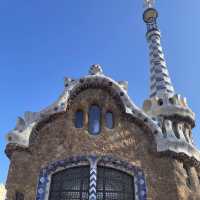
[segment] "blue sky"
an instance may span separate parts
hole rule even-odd
[[[45,0],[41,1],[35,0],[12,0],[6,1],[0,0],[0,91],[1,98],[0,108],[1,112],[0,119],[0,181],[5,183],[9,162],[4,153],[6,143],[4,138],[6,133],[15,126],[16,117],[22,115],[24,111],[38,111],[50,104],[57,98],[63,89],[63,82],[64,76],[77,78],[88,73],[88,69],[91,64],[98,63],[102,65],[104,72],[117,80],[127,80],[129,83],[129,94],[135,103],[141,107],[143,102],[149,96],[149,66],[148,51],[145,36],[145,26],[142,20],[142,0],[103,0],[99,1],[95,0]],[[158,1],[156,6],[160,14],[159,23],[162,34],[162,41],[172,80],[177,92],[187,97],[189,104],[197,116],[197,126],[193,132],[195,142],[200,148],[200,138],[199,134],[200,118],[200,74],[200,37],[199,13],[200,4],[200,0],[193,0],[184,4],[179,3],[184,1],[176,0],[178,1]]]

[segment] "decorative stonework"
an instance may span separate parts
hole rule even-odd
[[[198,150],[193,144],[189,143],[183,138],[178,139],[175,137],[173,131],[171,134],[167,133],[167,137],[164,137],[156,136],[157,150],[157,152],[161,153],[164,155],[172,155],[179,160],[190,163],[190,165],[198,167],[200,167],[200,161],[199,163],[200,158],[200,154]],[[171,130],[171,129],[172,128],[168,129]]]
[[[92,75],[99,75],[103,74],[103,71],[100,65],[99,64],[96,64],[92,65],[89,71],[89,74]]]
[[[9,200],[14,199],[18,192],[27,200],[49,200],[54,193],[54,189],[50,190],[51,185],[57,184],[56,178],[60,179],[59,175],[63,176],[62,170],[66,170],[66,178],[72,171],[79,176],[71,186],[76,186],[78,181],[85,190],[76,190],[76,194],[83,194],[90,200],[95,200],[102,191],[97,184],[98,170],[102,172],[98,177],[103,177],[103,182],[114,179],[114,174],[118,176],[125,175],[130,181],[130,187],[127,191],[132,191],[131,195],[135,194],[135,200],[147,200],[147,184],[148,186],[148,199],[159,200],[179,199],[186,200],[193,200],[200,199],[199,185],[200,181],[200,152],[196,149],[192,140],[192,129],[195,125],[195,115],[189,107],[186,99],[175,93],[168,71],[161,43],[161,34],[157,22],[158,13],[154,6],[154,0],[144,0],[146,10],[142,16],[147,26],[147,32],[146,36],[149,46],[151,81],[151,91],[150,98],[145,101],[143,109],[137,107],[128,95],[128,83],[124,81],[116,81],[105,75],[99,64],[92,65],[89,70],[89,74],[79,79],[65,77],[63,92],[54,103],[39,112],[26,112],[23,117],[17,118],[16,127],[7,134],[8,143],[5,151],[11,162],[6,187],[8,191],[7,195]],[[97,136],[91,135],[87,124],[91,121],[88,112],[93,104],[98,104],[101,109],[101,133]],[[112,111],[114,126],[112,130],[106,127],[106,113]],[[76,127],[76,111],[81,111],[83,115],[81,128]],[[184,175],[191,176],[194,188],[188,186]],[[106,170],[113,172],[109,179],[105,178]],[[184,165],[191,169],[192,174],[183,169]],[[82,177],[83,172],[81,166],[85,169],[86,174]],[[128,183],[126,177],[122,182]],[[65,191],[70,195],[72,190]],[[71,156],[83,154],[85,156]],[[127,162],[120,159],[127,159]],[[87,183],[82,185],[83,181]]]
[[[55,103],[41,111],[37,113],[26,112],[24,117],[17,121],[17,126],[6,135],[9,144],[16,144],[24,146],[29,148],[29,144],[32,133],[35,135],[35,127],[41,122],[47,119],[56,114],[64,112],[68,109],[71,103],[73,103],[73,99],[81,92],[87,89],[92,88],[100,88],[107,89],[119,105],[119,106],[123,111],[125,113],[132,116],[145,124],[150,129],[152,133],[162,134],[160,129],[154,121],[139,108],[134,104],[130,98],[127,93],[127,83],[121,81],[119,83],[115,81],[109,77],[102,74],[101,71],[102,71],[99,65],[94,65],[91,73],[94,75],[85,76],[79,80],[75,80],[70,78],[65,78],[65,89],[63,93]]]
[[[167,67],[166,60],[165,62],[164,54],[162,49],[160,35],[161,35],[158,29],[151,29],[153,30],[149,30],[147,34],[147,40],[149,44],[150,53],[149,54],[151,66],[150,72],[151,70],[151,78],[150,76],[151,82],[151,97],[156,97],[154,96],[163,97],[164,95],[171,96],[175,94],[174,89],[172,85],[171,81]]]
[[[173,155],[175,158],[184,160],[184,162],[190,162],[190,164],[197,165],[197,163],[200,163],[200,154],[193,144],[192,139],[191,129],[195,126],[195,115],[189,107],[186,98],[182,98],[180,94],[176,94],[170,78],[161,43],[161,34],[157,22],[158,14],[157,10],[153,6],[153,1],[145,0],[145,10],[143,16],[144,21],[147,26],[147,31],[146,35],[149,48],[151,83],[150,90],[151,88],[150,98],[144,102],[143,108],[146,114],[156,121],[162,130],[162,134],[156,134],[155,136],[157,148],[157,152],[158,152],[164,155]]]
[[[167,95],[165,95],[159,98],[158,96],[151,98],[145,101],[143,107],[144,111],[150,116],[172,116],[177,115],[184,118],[188,118],[189,119],[192,126],[194,127],[195,125],[195,115],[189,107],[187,103],[187,102],[186,98],[182,98],[181,95],[176,94],[176,95],[170,97]]]
[[[185,98],[184,99],[179,95],[175,95],[170,98],[166,95],[161,98],[155,97],[145,101],[144,105],[144,109],[147,114],[156,120],[158,124],[162,130],[162,135],[156,135],[157,152],[164,153],[165,151],[167,156],[169,151],[176,157],[181,157],[188,161],[189,161],[197,166],[200,160],[200,153],[195,147],[192,141],[192,135],[191,130],[195,125],[195,115],[187,105],[187,102]],[[184,157],[182,156],[184,153]],[[194,162],[192,161],[197,160]]]
[[[162,145],[167,144],[166,141],[160,142],[166,139],[164,135],[174,135],[171,130],[166,133],[164,131],[166,127],[164,123],[165,118],[172,122],[174,118],[180,117],[180,121],[187,121],[184,126],[188,126],[187,130],[184,131],[184,138],[190,142],[190,138],[185,134],[191,135],[190,131],[194,124],[195,117],[194,114],[187,105],[187,101],[179,95],[170,96],[164,96],[161,98],[155,97],[145,101],[144,107],[144,111],[137,107],[132,101],[128,95],[126,85],[122,82],[117,82],[101,73],[101,70],[98,65],[94,65],[91,69],[96,69],[92,72],[99,72],[94,75],[86,76],[78,80],[76,80],[69,78],[65,78],[65,89],[63,93],[55,103],[38,113],[26,112],[23,118],[18,118],[16,128],[7,134],[8,144],[6,150],[8,156],[10,157],[15,150],[29,148],[30,143],[34,142],[38,132],[38,126],[42,123],[48,123],[48,121],[54,119],[55,116],[67,111],[73,103],[73,100],[83,91],[91,88],[107,90],[113,98],[118,106],[130,121],[137,123],[140,127],[149,129],[155,139],[155,143],[157,143],[157,151],[161,153],[161,149],[167,149],[164,151],[173,151],[177,154],[186,153],[190,159],[193,157],[200,163],[198,153],[191,155],[191,152],[187,153],[182,147],[177,151],[173,148],[168,148],[169,145],[165,147]],[[193,146],[192,141],[189,146]],[[181,143],[177,140],[177,144]],[[196,150],[192,151],[196,153]],[[14,147],[17,146],[17,149]]]
[[[147,31],[146,35],[148,44],[149,46],[150,68],[151,76],[150,78],[151,84],[150,88],[151,92],[150,97],[157,97],[161,98],[164,96],[172,97],[175,93],[169,74],[161,43],[161,34],[158,27],[157,22],[158,14],[157,10],[153,8],[154,1],[152,0],[145,0],[145,10],[143,14],[143,19],[147,26]]]
[[[96,195],[95,191],[96,183],[94,183],[96,179],[96,167],[98,163],[101,166],[106,166],[114,168],[119,170],[124,171],[132,175],[134,179],[135,185],[135,199],[138,200],[147,200],[147,191],[145,178],[142,170],[137,167],[132,166],[131,164],[125,161],[122,161],[109,156],[101,156],[103,157],[91,155],[93,156],[83,156],[71,157],[65,160],[55,162],[49,165],[45,168],[41,170],[39,177],[38,183],[36,200],[47,200],[49,191],[51,175],[60,170],[77,166],[88,164],[90,163],[91,169],[91,174],[90,181],[91,179],[90,190],[91,190],[89,198],[90,200],[94,200],[96,199]]]
[[[89,162],[87,156],[79,156],[75,157],[71,157],[65,160],[61,160],[50,164],[45,168],[41,170],[39,177],[37,191],[36,200],[46,200],[48,199],[50,183],[51,175],[56,172],[64,169],[82,165],[89,165]]]
[[[20,152],[24,152],[23,151],[29,152],[29,149],[27,147],[20,145],[12,143],[8,144],[7,145],[5,151],[5,153],[10,160],[11,158],[11,157],[13,153],[14,152],[18,152],[16,151]]]

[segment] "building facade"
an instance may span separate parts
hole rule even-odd
[[[26,112],[23,117],[19,117],[15,128],[7,134],[8,143],[5,151],[10,160],[10,164],[6,186],[8,200],[148,200],[200,200],[200,153],[194,145],[192,138],[192,129],[195,125],[195,115],[189,107],[185,98],[176,93],[169,75],[161,44],[161,35],[157,23],[158,12],[153,6],[153,1],[146,0],[143,18],[147,26],[147,31],[146,35],[150,53],[151,91],[150,97],[145,101],[142,109],[136,106],[128,95],[128,85],[126,81],[116,81],[105,75],[100,65],[92,65],[87,75],[77,80],[65,77],[64,90],[58,100],[50,106],[39,112]]]

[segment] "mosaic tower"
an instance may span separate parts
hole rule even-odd
[[[15,128],[6,135],[8,143],[5,151],[10,161],[10,165],[6,185],[8,200],[148,200],[200,200],[200,153],[194,145],[192,138],[192,129],[195,125],[195,116],[189,107],[185,98],[175,92],[170,78],[161,43],[161,35],[157,24],[158,12],[154,7],[154,0],[145,0],[145,8],[143,19],[147,26],[147,31],[146,35],[150,53],[151,91],[149,99],[145,100],[143,109],[136,106],[128,95],[128,83],[124,81],[117,81],[104,74],[100,65],[96,64],[91,66],[88,74],[79,79],[65,78],[63,91],[57,101],[39,112],[26,112],[23,117],[19,117]]]

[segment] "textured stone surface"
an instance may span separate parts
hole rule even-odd
[[[124,82],[117,82],[101,73],[93,73],[78,80],[76,80],[69,78],[65,78],[65,89],[56,102],[44,109],[39,112],[35,113],[30,112],[26,112],[23,117],[18,118],[16,127],[12,130],[6,135],[8,143],[11,144],[22,145],[28,148],[32,131],[33,131],[35,126],[36,126],[47,118],[52,116],[52,115],[61,113],[65,111],[69,107],[73,100],[79,93],[88,88],[101,88],[105,89],[117,100],[116,104],[120,105],[124,112],[141,121],[145,120],[145,126],[147,126],[154,132],[161,133],[160,129],[157,125],[150,117],[145,114],[143,110],[139,108],[134,104],[130,98],[127,93],[127,84]],[[102,71],[99,65],[93,65],[90,70],[91,71],[98,70]]]
[[[130,122],[126,116],[117,106],[115,101],[106,91],[94,89],[88,89],[79,94],[73,101],[68,112],[61,113],[40,124],[37,133],[30,146],[29,151],[16,151],[12,154],[10,167],[7,181],[8,199],[13,200],[16,191],[24,192],[26,200],[35,200],[37,186],[40,170],[50,163],[58,160],[62,160],[68,157],[78,155],[111,155],[127,161],[133,165],[141,168],[145,174],[148,190],[148,199],[155,200],[174,200],[179,199],[188,200],[187,196],[191,195],[189,199],[198,199],[198,191],[190,191],[184,183],[184,178],[181,179],[181,165],[170,157],[159,157],[154,152],[155,146],[152,134],[148,132],[136,123]],[[88,121],[87,112],[91,104],[98,104],[102,109],[102,116],[101,121],[102,125],[101,134],[97,136],[93,136],[88,133]],[[74,126],[74,115],[77,109],[82,109],[84,112],[84,127],[78,130]],[[111,130],[106,128],[104,119],[105,113],[108,110],[114,112],[115,127]],[[180,180],[183,183],[180,190]],[[179,192],[184,190],[184,196]]]

